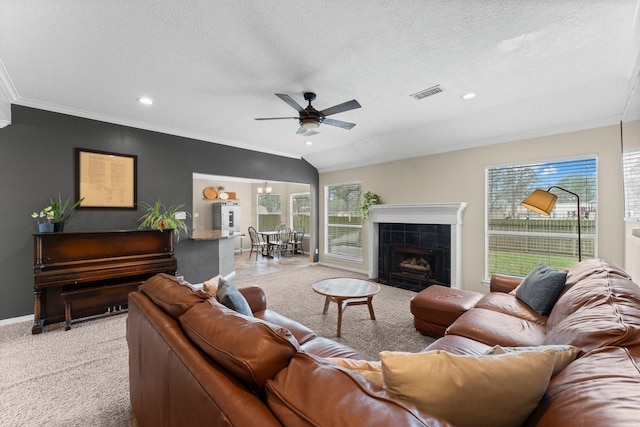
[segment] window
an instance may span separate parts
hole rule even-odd
[[[310,193],[294,193],[290,195],[291,217],[290,222],[292,225],[292,229],[296,230],[303,227],[307,236],[310,230]]]
[[[350,183],[325,187],[326,226],[325,235],[325,254],[356,261],[362,261],[362,229],[363,222],[359,210],[361,190],[361,183]]]
[[[640,149],[636,150],[623,153],[623,165],[624,187],[625,213],[625,220],[640,220]]]
[[[258,231],[268,231],[277,229],[278,225],[282,222],[281,217],[282,204],[281,201],[281,195],[277,194],[257,194],[258,200],[257,204],[258,208],[257,212],[258,214]]]
[[[577,215],[580,215],[580,222],[583,259],[594,257],[597,252],[596,216],[597,212],[597,158],[586,158],[577,160],[488,168],[486,172],[486,213],[487,217],[486,232],[487,257],[485,270],[488,278],[494,273],[524,276],[541,261],[555,268],[568,268],[578,261]],[[578,194],[580,198],[580,210],[578,211],[576,197],[561,190],[550,189],[559,198],[550,217],[544,217],[519,205],[536,187],[545,190],[552,186],[558,186]]]

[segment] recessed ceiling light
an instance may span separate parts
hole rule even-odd
[[[305,145],[307,145],[309,146],[313,144],[312,141],[307,141],[306,140]]]
[[[153,100],[147,97],[140,97],[136,99],[141,103],[145,105],[151,105],[153,104]]]
[[[465,100],[469,100],[475,98],[477,96],[476,93],[475,93],[469,92],[471,93],[467,93],[461,96],[461,98]]]

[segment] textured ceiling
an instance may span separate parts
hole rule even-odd
[[[322,172],[362,165],[616,123],[620,121],[637,78],[640,47],[637,0],[582,1],[462,0],[422,1],[302,1],[134,0],[0,0],[0,83],[8,102],[195,138],[213,142],[306,159]],[[296,112],[273,93],[287,93],[305,107],[302,92],[313,91],[319,95],[313,104],[319,110],[356,98],[363,108],[330,117],[358,124],[350,131],[321,124],[317,134],[309,137],[297,135],[297,120],[255,121],[256,117],[296,116]],[[417,101],[409,95],[438,84],[445,92]],[[155,104],[147,108],[135,100],[142,95],[151,97]],[[471,101],[460,99],[467,91],[479,94]]]

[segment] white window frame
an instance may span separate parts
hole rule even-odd
[[[349,182],[334,184],[329,184],[324,187],[324,256],[330,258],[352,262],[363,263],[363,239],[364,227],[362,223],[361,214],[357,208],[349,218],[358,218],[361,224],[346,225],[348,224],[329,224],[329,189],[342,186],[353,185],[360,185],[360,196],[362,193],[362,182],[358,181],[352,181],[354,182]],[[329,236],[329,226],[335,227],[358,229],[360,230],[360,238],[359,255],[349,255],[329,252],[330,247]]]
[[[311,208],[311,193],[309,192],[301,192],[297,193],[291,193],[289,199],[290,213],[289,217],[292,230],[295,228],[294,225],[295,224],[294,219],[294,197],[299,196],[305,196],[309,197],[309,203]],[[305,227],[305,236],[308,236],[310,230],[309,229],[311,226],[311,209],[308,213],[309,219],[309,223],[307,227]]]
[[[587,155],[568,158],[545,160],[526,163],[524,162],[511,164],[487,166],[485,170],[485,256],[484,264],[485,266],[485,283],[488,283],[489,278],[492,273],[490,269],[490,254],[489,250],[490,246],[490,235],[520,235],[524,237],[542,237],[547,239],[573,237],[577,239],[577,235],[547,232],[505,231],[491,231],[489,223],[491,213],[489,209],[489,196],[490,192],[489,183],[489,178],[490,170],[523,167],[535,167],[540,168],[554,164],[591,160],[595,160],[595,193],[597,198],[598,190],[598,174],[599,168],[597,155]],[[581,227],[581,238],[584,246],[586,241],[591,240],[593,243],[594,257],[598,257],[598,221],[596,220],[594,225],[595,229],[595,234],[586,233],[584,229],[584,223]],[[518,211],[521,216],[522,212],[531,218],[543,218],[542,216],[530,211],[523,207],[519,207]],[[546,190],[551,186],[557,184],[542,180],[533,186],[540,189]],[[540,254],[540,261],[547,263],[553,267],[553,262],[551,262],[550,255],[546,255]],[[580,206],[582,211],[589,206],[589,201],[581,197],[580,200]],[[552,189],[551,192],[559,196],[567,193],[557,190]],[[510,271],[499,271],[498,273],[510,274]],[[582,261],[587,258],[583,250]],[[557,203],[554,212],[559,208],[560,203]],[[597,215],[597,200],[595,206],[596,210],[594,214]]]

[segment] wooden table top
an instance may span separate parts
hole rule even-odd
[[[317,282],[312,286],[313,290],[319,294],[332,297],[347,298],[360,298],[372,296],[376,294],[380,291],[380,286],[376,283],[364,280],[351,278],[333,278],[329,279],[325,279]]]

